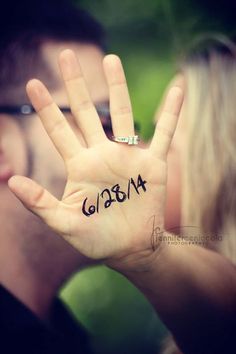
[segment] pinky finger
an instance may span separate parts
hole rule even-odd
[[[158,158],[165,160],[175,131],[177,125],[178,119],[182,105],[184,96],[183,91],[180,87],[174,86],[170,88],[170,89],[167,95],[165,103],[160,117],[156,125],[155,132],[151,143],[150,148]]]

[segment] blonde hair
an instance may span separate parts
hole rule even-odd
[[[223,35],[207,37],[196,40],[200,46],[196,47],[196,42],[193,50],[180,69],[184,75],[186,84],[185,113],[187,124],[187,145],[184,161],[182,203],[182,225],[197,226],[198,231],[205,239],[203,246],[216,250],[236,264],[236,46]],[[164,341],[161,354],[182,354],[171,336]]]
[[[206,41],[205,45],[191,54],[183,65],[182,69],[186,82],[186,88],[185,113],[188,127],[187,148],[185,159],[185,170],[183,174],[183,208],[182,212],[184,225],[193,225],[199,227],[200,233],[206,238],[206,246],[218,250],[236,264],[236,46],[222,35]]]

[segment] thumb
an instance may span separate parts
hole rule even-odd
[[[8,181],[8,185],[10,189],[22,203],[25,207],[35,214],[39,216],[45,222],[50,226],[53,226],[53,214],[55,217],[55,212],[59,205],[59,201],[50,193],[36,182],[26,177],[16,175],[11,177]]]

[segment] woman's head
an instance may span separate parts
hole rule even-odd
[[[183,185],[182,196],[182,224],[198,226],[201,233],[211,239],[207,246],[217,245],[211,240],[223,237],[223,241],[218,243],[218,247],[227,255],[232,258],[236,251],[236,235],[234,235],[236,228],[236,98],[236,47],[231,41],[221,36],[213,38],[201,39],[187,57],[182,66],[182,71],[185,82],[185,100],[183,116],[186,121],[186,130],[187,136],[182,178]]]

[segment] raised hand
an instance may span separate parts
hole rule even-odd
[[[115,258],[125,256],[141,250],[151,250],[153,246],[151,239],[153,232],[153,223],[155,215],[155,226],[163,230],[164,220],[164,207],[166,195],[167,166],[166,161],[167,154],[176,126],[184,95],[179,87],[172,87],[169,92],[160,118],[156,126],[154,136],[148,149],[142,149],[138,146],[115,142],[108,139],[105,134],[100,119],[92,102],[80,67],[74,53],[70,50],[64,50],[59,57],[59,64],[69,99],[71,110],[88,147],[82,146],[44,85],[39,80],[30,80],[27,85],[27,93],[40,118],[45,129],[65,163],[67,174],[67,180],[62,200],[57,200],[51,193],[28,178],[21,176],[13,176],[9,181],[9,187],[27,208],[37,215],[55,231],[83,254],[94,259]],[[104,69],[109,89],[113,136],[135,136],[132,110],[125,77],[121,63],[118,57],[114,55],[109,55],[104,58]]]

